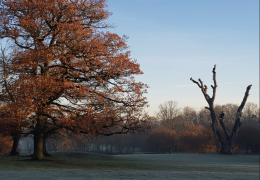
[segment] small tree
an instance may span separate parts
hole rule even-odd
[[[223,120],[224,116],[224,112],[221,113],[217,119],[214,106],[214,102],[216,95],[217,84],[216,77],[216,73],[215,68],[216,70],[216,65],[215,65],[212,72],[213,72],[213,77],[214,87],[212,84],[211,86],[213,90],[213,94],[211,98],[207,93],[207,89],[208,89],[206,85],[205,86],[201,80],[202,79],[198,79],[199,83],[191,78],[189,79],[193,82],[198,85],[198,86],[201,90],[209,106],[210,107],[204,107],[210,111],[211,118],[212,122],[211,124],[214,135],[217,140],[219,148],[220,148],[220,153],[225,154],[231,154],[233,153],[233,149],[235,138],[241,125],[241,121],[240,120],[242,115],[242,111],[249,95],[249,91],[250,91],[252,85],[249,85],[246,90],[243,100],[237,110],[236,116],[235,119],[236,119],[233,127],[231,133],[228,130]],[[222,129],[223,131],[220,130]]]
[[[22,128],[26,126],[25,118],[28,114],[28,108],[21,108],[23,103],[23,99],[24,95],[18,91],[16,91],[15,85],[18,80],[12,68],[11,61],[11,55],[7,56],[5,49],[1,48],[0,63],[0,85],[1,89],[0,94],[0,134],[12,137],[13,141],[12,151],[11,149],[10,155],[19,155],[19,152],[17,150],[21,133],[22,132]]]

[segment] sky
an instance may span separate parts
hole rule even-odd
[[[191,76],[194,80],[200,79],[209,87],[208,92],[211,97],[213,91],[210,87],[213,83],[212,69],[216,63],[216,73],[218,86],[216,95],[215,104],[223,105],[228,103],[241,104],[248,85],[253,84],[247,102],[251,102],[259,104],[259,0],[253,0],[248,1],[242,0],[219,0],[215,1],[203,0],[107,0],[107,9],[113,13],[107,21],[116,27],[107,31],[116,33],[121,36],[126,35],[129,37],[127,43],[131,52],[131,57],[137,60],[144,75],[135,76],[136,80],[148,84],[149,88],[146,96],[150,106],[146,110],[150,116],[154,116],[159,105],[167,101],[178,101],[180,107],[190,106],[198,110],[208,105],[201,91],[197,85],[190,81]]]

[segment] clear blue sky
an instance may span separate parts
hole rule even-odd
[[[213,84],[212,77],[212,71],[214,64],[218,64],[216,69],[218,88],[215,103],[220,104],[233,103],[240,104],[243,98],[247,86],[253,84],[248,101],[259,104],[259,0],[162,0],[107,0],[108,10],[114,14],[107,21],[114,24],[116,28],[108,30],[122,36],[123,34],[129,37],[128,44],[130,47],[132,58],[137,60],[144,72],[142,76],[136,76],[136,80],[146,83],[150,86],[147,96],[150,106],[146,111],[152,116],[157,109],[158,105],[166,101],[172,100],[177,101],[181,107],[188,106],[194,107],[198,110],[207,105],[201,91],[195,84],[190,81],[190,77],[196,80],[200,78],[209,88],[208,92],[211,97],[212,93],[210,85]]]
[[[259,0],[107,0],[108,10],[114,14],[108,20],[109,23],[114,24],[115,28],[107,30],[121,35],[127,35],[129,38],[127,43],[130,47],[132,58],[137,60],[144,74],[136,77],[136,80],[146,83],[150,86],[146,95],[150,106],[146,111],[152,116],[158,109],[158,105],[166,101],[174,100],[179,102],[180,107],[189,106],[193,107],[198,110],[207,105],[201,91],[195,84],[190,81],[190,77],[196,80],[200,78],[209,88],[208,92],[211,97],[212,93],[210,85],[213,84],[212,77],[212,67],[216,64],[217,79],[218,87],[215,103],[220,104],[233,103],[240,104],[242,100],[247,86],[253,84],[248,101],[259,104]]]

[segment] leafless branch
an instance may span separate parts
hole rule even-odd
[[[192,77],[189,79],[194,82],[196,84],[201,88],[201,87],[198,82],[192,79]]]
[[[231,139],[237,132],[242,123],[241,123],[240,119],[241,117],[242,111],[249,95],[249,92],[252,86],[253,85],[249,85],[246,90],[243,100],[237,111],[236,118],[236,120],[234,126],[232,130],[231,137],[230,135]]]
[[[225,114],[222,112],[219,117],[218,119],[222,128],[223,129],[227,139],[231,138],[230,137],[229,133],[224,123],[223,119]]]

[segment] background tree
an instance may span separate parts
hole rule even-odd
[[[244,123],[250,125],[257,127],[258,127],[259,123],[259,111],[260,113],[258,105],[256,103],[248,102],[245,106],[243,112],[243,116],[242,118]]]
[[[259,153],[260,151],[260,141],[259,143],[260,132],[258,127],[242,126],[240,130],[239,131],[238,135],[237,140],[238,145],[242,146],[246,149],[246,153],[248,154],[250,150],[255,153]]]
[[[12,137],[8,136],[4,136],[0,134],[0,154],[6,154],[10,153],[10,152],[12,148]]]
[[[180,112],[180,107],[178,107],[178,102],[176,101],[168,101],[161,104],[158,106],[159,110],[156,114],[157,117],[166,128],[168,128],[173,129],[174,127],[175,121],[174,123],[174,118],[177,117]]]
[[[249,95],[249,91],[250,91],[252,84],[247,87],[245,95],[242,102],[238,108],[237,111],[235,118],[236,119],[233,127],[231,133],[228,130],[223,120],[225,114],[222,112],[219,116],[219,118],[216,117],[215,107],[214,106],[214,102],[216,94],[217,84],[216,79],[216,75],[215,68],[216,70],[216,65],[215,65],[212,72],[213,72],[213,77],[214,87],[212,84],[211,86],[213,90],[213,94],[211,98],[207,93],[207,86],[203,84],[203,83],[200,78],[198,82],[190,78],[191,81],[198,85],[198,86],[201,90],[209,106],[210,107],[204,107],[210,111],[212,122],[212,129],[215,136],[219,144],[218,144],[220,148],[220,152],[224,154],[232,154],[235,138],[241,125],[241,121],[240,120],[242,115],[242,111]],[[223,131],[223,133],[221,133],[221,132],[221,127]]]
[[[13,145],[9,155],[18,155],[19,153],[17,150],[20,138],[23,128],[26,128],[27,122],[26,124],[25,119],[28,114],[28,107],[21,108],[24,101],[23,100],[24,94],[17,92],[17,88],[14,83],[17,83],[17,74],[15,74],[12,68],[11,61],[12,55],[6,55],[6,49],[1,48],[0,63],[0,85],[1,89],[0,94],[0,133],[5,136],[9,136],[12,137]]]
[[[184,152],[193,153],[199,153],[216,152],[217,149],[215,143],[214,138],[211,131],[209,131],[209,128],[205,128],[203,125],[187,124],[186,124],[182,132],[179,132],[179,134],[180,148],[179,146],[180,151]]]
[[[166,153],[172,153],[173,149],[174,150],[176,142],[176,132],[172,130],[163,127],[159,127],[151,131],[148,137],[147,142],[150,150],[155,151],[158,153],[161,151],[161,152]]]
[[[226,104],[221,107],[223,109],[220,111],[224,111],[225,113],[225,119],[226,123],[234,124],[235,120],[236,120],[235,117],[236,112],[239,106],[237,104],[233,104],[229,103],[227,104]],[[247,103],[244,108],[243,111],[244,112],[245,111],[245,107],[246,107],[248,103]],[[244,113],[243,112],[243,117],[244,117]],[[222,112],[218,113],[221,114],[221,113]]]
[[[243,115],[242,119],[243,121],[243,125],[240,130],[238,134],[237,141],[238,145],[243,147],[246,149],[246,153],[249,153],[250,151],[253,153],[259,153],[260,151],[260,128],[259,109],[258,105],[254,103],[248,102],[245,106],[243,111]]]
[[[33,159],[43,159],[44,135],[51,130],[63,129],[90,134],[107,134],[124,133],[134,130],[142,130],[146,125],[141,123],[144,119],[143,110],[147,103],[146,98],[142,96],[146,91],[147,86],[140,82],[135,82],[133,75],[143,74],[136,61],[131,59],[126,42],[127,37],[120,37],[116,34],[100,31],[110,26],[104,22],[110,14],[106,9],[105,0],[77,0],[73,1],[63,0],[48,0],[44,1],[38,0],[2,0],[0,7],[0,37],[12,40],[16,48],[15,54],[10,63],[14,72],[18,73],[17,82],[13,85],[17,92],[24,95],[21,109],[29,109],[28,122],[30,122],[30,129],[34,136],[34,152]]]
[[[187,106],[183,108],[182,111],[182,115],[184,120],[184,124],[191,124],[196,123],[198,116],[197,118],[197,113],[194,108]]]
[[[210,112],[206,109],[205,108],[201,108],[197,114],[198,114],[197,123],[203,125],[205,127],[206,127],[210,126],[211,120],[210,116]]]

